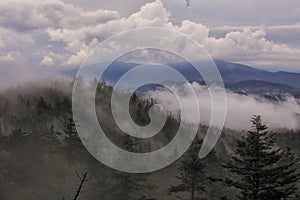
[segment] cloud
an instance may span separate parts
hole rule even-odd
[[[161,0],[157,0],[151,3],[147,3],[146,5],[142,6],[140,10],[127,18],[123,18],[121,21],[122,26],[127,29],[133,28],[148,27],[154,26],[157,27],[171,27],[172,25],[170,21],[170,17],[171,15],[165,8]]]
[[[70,65],[77,65],[81,63],[86,57],[88,53],[88,52],[84,50],[81,50],[75,54],[71,55],[68,59],[65,64]]]
[[[141,7],[139,11],[126,18],[118,18],[92,25],[86,24],[75,28],[69,27],[57,29],[49,29],[48,33],[52,41],[62,41],[66,43],[66,50],[70,55],[68,59],[64,64],[80,64],[84,59],[83,55],[87,55],[87,52],[91,50],[95,45],[92,40],[99,42],[116,33],[134,28],[149,27],[161,27],[173,29],[188,35],[204,46],[211,55],[215,57],[227,60],[254,64],[255,65],[280,65],[284,63],[298,61],[300,51],[283,44],[279,44],[267,39],[266,32],[264,27],[255,27],[255,29],[248,27],[237,30],[227,32],[224,37],[218,38],[210,36],[210,28],[202,24],[187,20],[182,21],[179,25],[172,24],[172,17],[171,12],[167,11],[161,0],[156,0]]]
[[[33,35],[32,33],[24,32],[21,34],[7,28],[1,27],[0,25],[0,48],[8,47],[10,48],[14,48],[19,47],[22,45],[34,45],[35,43],[34,38],[33,40]]]
[[[54,64],[54,60],[49,56],[45,56],[42,61],[41,60],[40,66],[50,66]]]
[[[3,55],[0,56],[0,63],[4,64],[8,64],[14,62],[18,60],[18,56],[20,59],[21,55],[17,52],[10,52],[10,53]]]
[[[0,1],[0,13],[1,11],[0,21],[3,26],[15,30],[20,31],[37,29],[41,29],[53,27],[58,28],[66,27],[70,28],[74,28],[78,26],[84,26],[94,25],[98,23],[102,23],[111,20],[116,19],[120,17],[116,11],[103,10],[89,11],[85,11],[81,8],[70,4],[66,4],[59,0],[46,1],[40,0],[14,0],[10,1]]]
[[[1,30],[6,30],[1,34],[0,43],[1,47],[1,38],[5,43],[12,44],[17,43],[11,38],[17,38],[17,40],[29,45],[35,43],[34,39],[41,43],[40,36],[36,33],[46,33],[49,40],[43,42],[54,47],[54,54],[61,54],[58,59],[49,54],[44,55],[39,59],[43,61],[47,55],[47,60],[53,59],[53,62],[58,65],[79,65],[90,50],[96,46],[96,44],[117,33],[135,28],[148,27],[162,27],[172,29],[188,35],[203,45],[212,56],[231,61],[241,62],[245,64],[251,64],[255,66],[283,66],[290,65],[296,67],[300,57],[300,47],[290,47],[289,45],[275,42],[268,37],[268,33],[281,30],[291,30],[291,27],[278,26],[270,28],[261,26],[228,26],[217,28],[208,26],[190,19],[181,21],[178,20],[177,12],[171,8],[169,1],[156,0],[145,4],[137,11],[123,18],[117,11],[101,9],[87,10],[75,5],[66,3],[60,0],[45,1],[41,0],[12,0],[12,1],[0,1],[0,18]],[[210,33],[217,31],[223,32],[222,36],[214,36]],[[229,2],[221,1],[221,5],[228,4],[232,7],[235,0]],[[187,9],[183,2],[180,2],[181,10]],[[199,2],[194,2],[191,8],[199,6]],[[215,1],[205,5],[217,6]],[[173,13],[166,9],[166,7],[171,9]],[[31,45],[27,48],[34,48]],[[176,24],[173,19],[177,19]],[[265,3],[261,3],[265,7]],[[13,48],[17,48],[16,44]]]
[[[274,25],[278,25],[294,23],[294,22],[299,21],[299,13],[297,13],[297,9],[300,5],[299,1],[295,0],[286,1],[278,0],[274,0],[270,3],[269,1],[251,0],[242,0],[244,1],[236,0],[202,0],[192,1],[191,7],[184,6],[184,1],[163,0],[166,8],[171,11],[176,18],[175,21],[178,22],[188,18],[194,21],[203,23],[211,26],[234,25]]]
[[[191,1],[191,6],[186,6],[184,0],[162,0],[166,9],[170,11],[173,15],[172,22],[179,23],[185,19],[189,19],[196,22],[201,22],[210,26],[235,25],[272,25],[277,24],[275,25],[289,24],[299,20],[299,14],[300,2],[297,0],[281,1],[283,0],[274,0],[270,3],[269,1],[253,0],[203,0]],[[86,1],[78,0],[63,0],[64,2],[75,3],[81,7],[89,9],[98,9],[96,8],[115,10],[123,16],[128,16],[135,12],[137,12],[142,5],[154,1],[152,0],[135,1],[105,0],[90,0]]]
[[[30,80],[31,74],[29,70],[25,68],[24,63],[24,59],[20,52],[14,51],[6,53],[1,53],[0,56],[0,72],[1,76],[0,83],[0,89],[1,89],[8,86],[12,84],[15,84],[21,80]]]
[[[263,98],[255,96],[244,96],[227,91],[226,98],[226,114],[225,127],[235,129],[250,129],[250,118],[254,115],[261,115],[268,126],[274,129],[286,127],[296,129],[300,128],[299,123],[300,118],[296,116],[300,114],[300,102],[292,97],[288,97],[284,102],[277,103],[273,103]],[[207,89],[207,88],[196,83],[193,83],[192,86],[198,96],[198,100],[200,111],[200,119],[202,123],[208,124],[211,114],[211,98]],[[166,91],[156,91],[146,94],[147,97],[152,97],[160,104],[164,105],[169,110],[177,113],[178,109],[178,103],[172,94]],[[183,101],[187,102],[192,101],[193,95],[189,95],[183,91],[184,86],[173,86],[174,92],[184,96]],[[224,102],[217,102],[217,105],[214,105],[214,109],[218,111],[218,106]],[[196,123],[192,115],[188,121]],[[181,109],[195,109],[191,107],[189,107]],[[189,105],[188,103],[184,105]]]
[[[2,40],[1,35],[0,36],[0,48],[3,48],[4,46],[4,44]]]
[[[212,38],[208,38],[206,45],[209,51],[213,53],[214,55],[222,58],[237,59],[241,60],[244,59],[256,59],[260,60],[262,58],[276,59],[279,55],[284,57],[287,56],[290,58],[295,57],[295,55],[299,55],[300,51],[289,48],[287,45],[281,44],[277,44],[272,41],[266,39],[266,32],[262,29],[253,31],[250,29],[246,28],[241,31],[235,31],[227,33],[225,37],[220,39]]]
[[[46,56],[43,60],[43,67],[35,66],[35,67],[28,65],[25,58],[24,58],[23,54],[17,51],[10,51],[6,53],[0,53],[0,76],[1,74],[0,83],[0,90],[11,86],[15,86],[18,84],[23,84],[27,82],[44,81],[47,79],[63,77],[53,70],[47,64],[51,65],[51,59],[55,59],[55,54],[51,54],[52,57],[47,58]]]
[[[39,13],[38,12],[38,6],[37,1],[19,1],[13,0],[11,1],[1,1],[0,4],[0,10],[1,14],[0,19],[2,26],[13,29],[18,30],[25,30],[38,28],[42,28],[46,26],[48,26],[52,23],[47,18]]]
[[[186,34],[190,36],[194,39],[200,43],[202,43],[206,40],[208,39],[209,35],[209,28],[200,23],[196,23],[188,20],[184,20],[181,24],[181,25],[177,27],[177,30],[182,33]]]
[[[49,35],[51,41],[60,41],[66,43],[66,51],[70,54],[68,60],[62,64],[80,65],[83,60],[89,51],[96,46],[97,43],[102,41],[108,37],[119,32],[135,28],[148,27],[158,27],[173,28],[172,22],[169,22],[169,18],[171,15],[164,7],[160,0],[156,0],[155,2],[147,4],[141,7],[139,11],[127,17],[113,19],[106,21],[100,22],[98,21],[93,24],[82,24],[75,27],[53,28],[49,28],[47,31]],[[77,22],[73,22],[77,24]]]

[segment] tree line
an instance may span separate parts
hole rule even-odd
[[[161,172],[155,172],[144,174],[130,174],[117,171],[104,166],[96,160],[86,151],[79,138],[71,111],[71,100],[70,96],[48,89],[49,95],[20,95],[13,101],[0,97],[0,108],[1,112],[0,121],[0,199],[42,199],[77,199],[155,200],[166,199],[184,199],[189,200],[212,199],[278,200],[289,199],[299,199],[299,184],[300,174],[298,169],[299,161],[295,152],[296,142],[292,149],[283,146],[283,141],[293,141],[293,135],[299,135],[298,131],[291,134],[269,132],[261,116],[255,116],[251,119],[252,129],[247,132],[239,132],[240,136],[234,138],[234,142],[230,147],[232,152],[226,152],[226,156],[221,155],[215,148],[205,159],[199,159],[198,154],[202,141],[201,133],[197,136],[188,150],[181,158]],[[137,122],[143,125],[147,124],[149,120],[147,114],[150,107],[156,102],[139,99],[136,95],[132,95],[133,112],[131,113]],[[124,149],[132,152],[149,151],[155,150],[155,142],[142,142],[130,136],[122,136],[118,142]],[[112,92],[112,87],[104,83],[100,83],[97,90],[101,95],[96,98],[105,107]],[[171,116],[167,119],[169,124],[164,130],[166,137],[172,139],[171,130],[176,129],[179,121]],[[108,130],[113,134],[113,125],[108,125]],[[101,110],[100,115],[104,115],[109,107]],[[17,102],[23,106],[18,106]],[[163,173],[164,177],[160,177]]]

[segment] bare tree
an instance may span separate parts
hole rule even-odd
[[[80,183],[78,189],[77,189],[74,197],[73,200],[77,200],[79,196],[82,192],[83,187],[84,183],[88,181],[87,178],[87,172],[86,172],[82,175],[80,176],[75,170],[76,174],[80,180]],[[66,200],[67,199],[63,197],[65,196],[61,196],[62,200]]]

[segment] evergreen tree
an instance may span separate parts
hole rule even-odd
[[[150,173],[138,174],[134,174],[122,172],[117,172],[114,177],[117,179],[121,186],[122,194],[122,199],[127,200],[155,200],[155,198],[148,198],[145,194],[147,191],[155,188],[155,186],[147,182],[149,174],[150,176],[151,174]],[[139,147],[139,143],[136,138],[126,135],[123,145],[126,150],[132,152],[138,152]]]
[[[27,100],[26,104],[26,108],[28,112],[29,111],[31,107],[30,100]]]
[[[68,122],[66,126],[65,132],[67,135],[66,141],[68,142],[69,148],[69,154],[71,157],[73,150],[74,152],[74,148],[73,148],[75,144],[79,140],[81,140],[78,137],[76,129],[75,123],[73,119],[74,118],[70,118],[69,117]]]
[[[65,132],[68,136],[68,138],[73,139],[71,138],[75,138],[76,134],[76,129],[74,121],[72,118],[69,118],[68,120],[68,124],[67,124]]]
[[[251,121],[253,125],[253,131],[249,131],[247,135],[240,140],[237,141],[237,146],[233,156],[224,166],[233,176],[224,180],[227,184],[241,190],[239,197],[241,199],[262,200],[273,199],[271,200],[292,199],[297,199],[296,195],[297,191],[297,182],[300,178],[300,175],[297,171],[297,166],[298,162],[293,153],[289,150],[285,150],[275,147],[275,142],[274,135],[268,132],[268,127],[262,123],[262,120],[260,116],[254,116]]]
[[[202,140],[198,137],[196,137],[193,143],[190,148],[184,156],[182,161],[179,164],[177,168],[179,171],[179,176],[175,176],[181,182],[177,185],[173,186],[169,189],[169,194],[176,193],[188,193],[189,195],[188,200],[193,200],[200,199],[201,192],[205,192],[205,187],[208,183],[209,179],[205,176],[205,166],[206,168],[205,162],[207,162],[209,158],[201,159],[199,157],[199,152],[202,142]],[[211,152],[210,156],[214,155],[214,152]]]
[[[57,148],[57,147],[60,143],[58,136],[55,131],[54,126],[55,125],[51,125],[49,130],[47,132],[44,139],[45,139],[45,145],[49,146],[49,148],[53,149]]]
[[[43,97],[40,97],[39,102],[38,100],[37,108],[38,114],[46,114],[43,112],[47,111],[51,111],[51,107],[52,107],[50,103],[48,104]]]
[[[62,104],[59,98],[57,96],[55,103],[55,107],[58,112],[61,112],[62,110]]]
[[[62,102],[61,104],[61,108],[63,112],[67,112],[69,114],[73,113],[72,112],[72,104],[71,99],[67,98],[68,97],[65,97]]]

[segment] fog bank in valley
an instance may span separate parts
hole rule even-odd
[[[263,116],[264,122],[272,129],[282,128],[299,129],[300,127],[300,101],[292,97],[287,95],[284,101],[278,101],[274,102],[262,97],[234,93],[227,90],[226,93],[226,114],[225,127],[239,130],[244,129],[248,130],[250,127],[249,119],[254,115],[259,115]],[[192,83],[192,88],[196,91],[200,110],[201,120],[200,118],[201,123],[207,124],[210,120],[211,106],[211,99],[207,88],[196,83]],[[147,97],[151,97],[155,99],[157,103],[164,105],[169,111],[178,112],[178,102],[173,94],[165,90],[160,90],[158,91],[153,91],[146,94]],[[182,88],[181,86],[172,86],[175,92],[181,93],[184,91],[183,87],[186,87],[186,83]],[[192,99],[194,95],[185,93],[183,101],[190,102]],[[195,122],[194,116],[190,116],[189,122]],[[222,102],[218,102],[215,109],[222,105]],[[195,109],[193,108],[182,108],[185,109]]]

